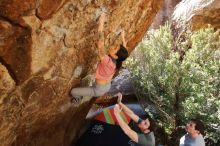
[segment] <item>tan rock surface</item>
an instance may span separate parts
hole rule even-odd
[[[174,12],[173,16],[173,20],[176,24],[178,28],[189,26],[194,30],[206,27],[210,24],[213,27],[217,29],[219,29],[220,27],[220,1],[218,0],[198,0],[194,1],[188,0],[182,0],[177,6]]]
[[[11,92],[12,92],[15,87],[15,83],[14,81],[11,77],[11,76],[5,66],[3,66],[0,62],[0,97],[4,95],[6,95]],[[3,100],[3,97],[2,98]]]
[[[171,20],[172,15],[176,6],[181,0],[165,0],[162,8],[157,14],[151,26],[152,29],[156,29],[159,28],[160,25],[164,25],[166,21],[170,22]]]
[[[69,104],[69,92],[72,87],[78,86],[81,79],[86,75],[94,72],[94,67],[97,61],[96,40],[97,28],[97,24],[94,20],[101,6],[108,10],[108,20],[105,28],[106,46],[109,46],[116,42],[116,37],[115,32],[122,27],[127,33],[126,37],[129,51],[133,49],[142,38],[145,32],[152,22],[157,12],[160,8],[163,0],[139,0],[135,1],[131,0],[124,1],[114,0],[110,1],[106,0],[83,0],[79,1],[73,0],[42,0],[38,1],[34,0],[0,0],[0,88],[0,141],[2,146],[68,146],[71,140],[75,138],[80,127],[91,105],[88,101],[83,103],[80,107],[75,108]]]

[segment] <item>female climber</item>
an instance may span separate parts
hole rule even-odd
[[[87,96],[96,97],[102,96],[110,90],[111,85],[111,81],[115,73],[121,68],[122,64],[122,63],[128,56],[128,52],[126,48],[125,35],[124,31],[121,32],[122,44],[124,45],[113,46],[115,47],[110,47],[108,50],[108,55],[105,54],[104,37],[103,29],[105,21],[106,14],[102,13],[99,19],[98,34],[98,44],[97,44],[99,55],[100,60],[97,65],[95,77],[95,83],[93,86],[89,87],[85,87],[73,88],[70,93],[71,93],[72,99],[71,97],[71,102],[76,105],[78,105],[81,100],[83,96]]]

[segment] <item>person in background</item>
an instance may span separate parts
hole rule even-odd
[[[155,146],[155,140],[154,133],[155,123],[151,118],[147,118],[146,119],[147,115],[142,116],[144,117],[140,117],[137,115],[130,109],[124,104],[121,102],[122,96],[121,94],[118,94],[118,104],[115,105],[114,110],[114,114],[117,120],[119,125],[127,136],[138,146]],[[124,121],[120,115],[120,112],[123,111],[133,120],[129,125],[125,122]]]
[[[196,119],[191,119],[187,124],[185,128],[187,133],[183,136],[181,137],[179,146],[205,146],[205,142],[203,137],[202,134],[204,131],[204,126],[202,122],[200,120]]]

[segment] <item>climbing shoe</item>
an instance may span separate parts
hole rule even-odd
[[[75,106],[79,106],[81,102],[83,97],[82,96],[80,97],[72,97],[70,101],[71,101],[71,103]]]

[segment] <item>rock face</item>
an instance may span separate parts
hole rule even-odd
[[[106,46],[109,46],[117,42],[116,31],[122,28],[126,31],[129,51],[133,49],[142,38],[163,3],[163,0],[139,0],[135,1],[131,0],[122,1],[114,0],[109,1],[107,0],[43,0],[38,1],[34,0],[1,0],[0,3],[0,136],[1,146],[8,146],[68,146],[71,140],[75,138],[82,122],[86,115],[92,102],[86,101],[79,107],[73,107],[69,102],[69,92],[72,87],[78,86],[81,79],[85,76],[94,72],[94,67],[97,61],[96,41],[97,27],[97,23],[95,20],[102,8],[108,11],[107,23],[105,27]]]
[[[15,83],[14,81],[11,77],[8,71],[5,66],[4,67],[1,63],[0,65],[0,96],[2,96],[8,93],[12,92],[12,91],[15,87]]]
[[[157,14],[151,26],[152,29],[156,29],[159,28],[160,25],[164,25],[165,23],[166,22],[171,20],[171,17],[176,6],[181,0],[165,0],[162,8]]]
[[[182,28],[186,26],[189,26],[194,30],[206,27],[210,24],[213,27],[217,29],[219,29],[220,27],[220,1],[218,0],[198,0],[194,1],[190,0],[182,0],[177,6],[174,12],[173,16],[173,20],[175,23],[177,28]]]
[[[131,76],[131,72],[130,74],[129,70],[125,69],[121,69],[119,75],[112,80],[110,92],[109,90],[108,94],[112,96],[113,95],[117,94],[119,92],[123,94],[121,95],[127,95],[134,94],[134,90],[132,86],[132,82],[130,78]]]

